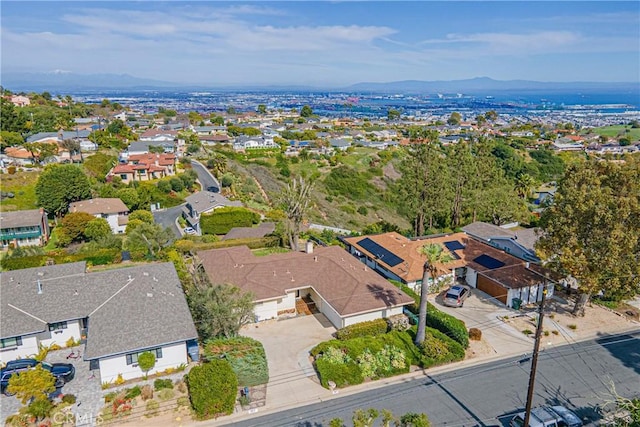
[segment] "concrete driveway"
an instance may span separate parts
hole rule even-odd
[[[464,303],[463,307],[452,308],[444,305],[443,300],[446,290],[435,296],[435,306],[440,310],[465,322],[467,328],[477,328],[481,330],[483,339],[492,348],[496,355],[527,353],[532,351],[532,340],[502,321],[500,317],[507,315],[513,315],[515,311],[507,307],[487,294],[471,287],[471,293]],[[430,302],[434,303],[433,297],[430,295]]]
[[[264,346],[269,366],[269,382],[267,386],[266,404],[271,409],[289,406],[293,404],[307,402],[319,395],[332,394],[320,385],[312,365],[309,359],[309,350],[319,343],[333,338],[332,335],[336,330],[323,314],[312,315],[279,320],[272,320],[246,326],[241,330],[239,334],[259,340]]]

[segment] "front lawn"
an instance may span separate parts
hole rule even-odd
[[[0,206],[3,211],[9,211],[37,209],[35,187],[40,172],[36,171],[20,171],[13,174],[2,174],[2,192],[15,194],[13,198],[5,198],[0,201]]]

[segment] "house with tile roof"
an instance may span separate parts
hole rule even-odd
[[[546,275],[550,275],[549,271],[487,244],[464,233],[458,233],[427,236],[416,239],[410,239],[395,232],[374,235],[341,238],[346,245],[348,251],[366,265],[388,278],[399,281],[419,292],[421,285],[426,257],[420,253],[420,248],[427,244],[437,244],[452,257],[449,262],[436,265],[437,272],[436,285],[429,277],[430,289],[437,289],[437,284],[461,281],[484,292],[507,306],[511,306],[514,298],[519,298],[526,303],[540,301]],[[553,295],[553,284],[549,280],[547,286],[549,296]],[[512,275],[497,272],[510,271]]]
[[[147,181],[175,175],[176,163],[176,155],[171,153],[147,153],[145,154],[137,154],[128,156],[126,163],[121,163],[113,167],[107,175],[107,180],[111,179],[115,176],[119,176],[123,183],[127,184],[133,181]]]
[[[0,212],[0,237],[3,250],[11,247],[42,246],[49,240],[50,232],[46,212],[42,209],[35,209],[33,210],[24,210],[20,211]]]
[[[272,319],[295,311],[301,301],[310,302],[319,311],[325,315],[336,328],[341,328],[355,323],[402,314],[404,306],[413,303],[412,299],[366,265],[359,262],[338,246],[308,248],[306,252],[293,252],[257,257],[245,246],[229,247],[198,252],[204,268],[212,283],[231,283],[246,291],[252,292],[255,298],[254,313],[257,321]]]
[[[68,339],[81,340],[84,345],[82,353],[83,360],[88,361],[92,370],[99,370],[100,382],[113,382],[120,374],[124,380],[144,376],[137,363],[138,355],[146,351],[154,352],[157,359],[151,374],[188,363],[188,352],[197,345],[197,333],[178,276],[172,263],[151,264],[91,273],[87,272],[85,262],[72,263],[17,270],[0,273],[0,362],[37,355],[39,346],[57,344],[64,347]]]
[[[85,212],[98,218],[102,218],[106,220],[114,234],[121,234],[125,232],[128,221],[129,208],[118,198],[95,198],[87,200],[74,202],[69,205],[69,213],[78,212]]]

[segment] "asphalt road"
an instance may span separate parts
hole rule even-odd
[[[207,169],[203,164],[195,160],[191,160],[192,167],[196,172],[198,176],[198,179],[202,185],[204,191],[208,187],[214,186],[220,189],[220,184],[217,180]]]
[[[398,416],[408,412],[423,412],[428,414],[433,426],[507,426],[512,415],[524,409],[531,361],[520,362],[521,358],[513,358],[425,377],[360,393],[328,400],[324,402],[233,423],[234,426],[287,426],[314,427],[329,426],[330,419],[341,418],[350,426],[353,410],[373,408],[390,410]],[[608,389],[613,382],[619,395],[629,397],[640,396],[640,331],[632,334],[626,334],[583,342],[546,350],[540,354],[536,379],[534,406],[546,404],[561,404],[573,410],[588,424],[600,419],[596,408],[612,397]],[[222,419],[214,424],[221,425]]]

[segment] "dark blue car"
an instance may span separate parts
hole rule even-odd
[[[34,359],[19,359],[8,362],[6,366],[0,370],[0,393],[10,395],[7,391],[7,386],[12,375],[31,369],[39,365],[44,369],[52,373],[55,378],[55,384],[56,388],[60,388],[66,383],[72,380],[75,375],[75,369],[72,364],[64,363],[56,363],[52,364],[45,362],[40,362]]]

